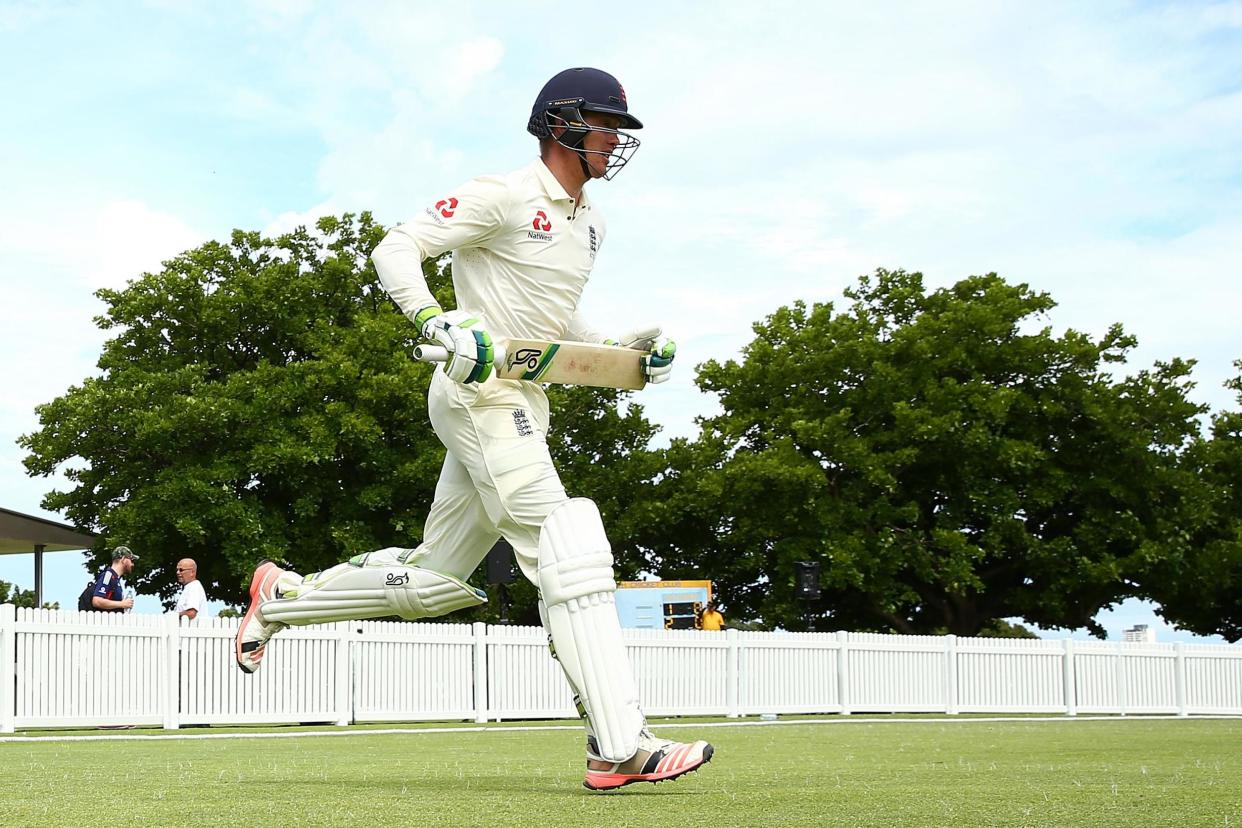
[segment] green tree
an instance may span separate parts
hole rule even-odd
[[[1038,635],[1023,625],[1010,622],[1004,619],[994,619],[978,631],[978,637],[1003,638],[1019,638],[1038,639]]]
[[[417,544],[445,452],[427,422],[426,391],[432,371],[408,358],[418,333],[380,287],[368,256],[384,232],[367,214],[320,219],[315,233],[301,229],[273,240],[236,230],[227,244],[212,242],[178,256],[122,289],[97,292],[108,308],[96,324],[115,333],[99,359],[99,373],[37,409],[41,428],[22,438],[28,473],[45,476],[64,466],[73,488],[48,493],[42,505],[107,534],[109,547],[123,541],[142,557],[136,574],[140,590],[173,599],[175,560],[189,555],[198,561],[200,578],[212,597],[235,603],[244,600],[243,579],[262,556],[286,560],[304,572],[322,569],[362,550]],[[593,495],[613,515],[648,461],[641,450],[652,431],[636,407],[617,412],[618,395],[568,388],[559,394],[554,449],[569,469],[563,478],[570,493]],[[443,307],[454,306],[447,264],[427,261],[423,270]],[[92,563],[107,564],[102,541]],[[582,457],[599,457],[599,465],[582,464]],[[533,592],[520,608],[533,610]]]
[[[1200,485],[1198,496],[1184,505],[1182,519],[1169,531],[1172,541],[1151,554],[1142,581],[1141,595],[1159,603],[1158,613],[1175,625],[1201,635],[1220,635],[1231,641],[1242,640],[1242,605],[1237,598],[1242,587],[1242,411],[1223,411],[1213,416],[1209,435],[1200,439],[1185,453],[1184,468]],[[1242,405],[1242,375],[1226,382]],[[1242,372],[1242,360],[1234,364]]]
[[[0,580],[0,604],[11,603],[20,608],[35,608],[35,594],[33,590],[24,590],[15,584]],[[44,602],[40,607],[44,609],[59,609],[59,602]]]
[[[1186,399],[1191,363],[1177,359],[1117,381],[1106,370],[1123,361],[1136,342],[1116,325],[1098,340],[1071,330],[1058,337],[1032,323],[1055,307],[1051,297],[989,274],[929,293],[918,273],[879,270],[845,293],[853,304],[841,314],[830,304],[784,306],[758,325],[741,361],[709,362],[700,368],[699,387],[718,395],[724,413],[704,420],[699,440],[673,442],[661,500],[651,502],[653,529],[643,539],[655,562],[681,559],[661,575],[713,577],[729,614],[800,629],[809,613],[817,627],[976,634],[995,619],[1019,617],[1044,627],[1091,627],[1097,610],[1134,593],[1143,562],[1157,551],[1192,479],[1177,463],[1178,453],[1196,432],[1200,408]],[[823,595],[808,608],[794,598],[795,563],[821,562]]]

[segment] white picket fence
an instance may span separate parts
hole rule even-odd
[[[574,717],[570,693],[541,628],[442,623],[352,622],[288,629],[275,639],[258,674],[245,676],[235,666],[232,650],[236,619],[204,619],[189,625],[170,615],[160,616],[19,609],[0,605],[0,733],[22,728],[127,725],[178,726],[196,724],[489,720]],[[783,633],[626,630],[625,639],[647,714],[740,716],[773,713],[928,712],[999,712],[1242,715],[1242,647],[837,633]]]

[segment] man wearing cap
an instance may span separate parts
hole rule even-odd
[[[124,597],[124,587],[122,579],[131,572],[138,557],[126,546],[117,546],[113,551],[111,565],[103,569],[96,578],[91,598],[91,607],[95,610],[115,612],[122,612],[133,608],[133,599]]]
[[[244,672],[257,671],[270,637],[288,625],[398,615],[411,620],[485,603],[486,595],[464,583],[500,537],[510,541],[523,574],[539,589],[541,617],[586,727],[586,787],[597,791],[676,778],[710,761],[714,749],[706,742],[679,743],[657,738],[646,726],[612,598],[616,588],[611,551],[598,509],[588,498],[569,498],[553,465],[547,442],[550,405],[540,384],[492,377],[494,337],[616,343],[637,350],[649,384],[668,380],[676,348],[655,324],[610,337],[594,329],[581,315],[578,304],[606,235],[605,218],[583,187],[591,179],[611,179],[628,163],[640,142],[628,132],[644,125],[628,111],[627,95],[615,77],[598,69],[572,68],[556,74],[537,95],[526,130],[539,139],[539,158],[512,173],[480,177],[434,197],[414,220],[392,229],[371,255],[382,285],[423,336],[447,348],[451,357],[432,377],[427,405],[431,423],[447,451],[419,547],[389,548],[358,556],[331,569],[303,577],[264,561],[252,576],[249,605],[236,638],[235,657]],[[445,312],[427,286],[421,263],[450,251],[457,308]]]

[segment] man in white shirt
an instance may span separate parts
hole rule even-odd
[[[447,348],[451,358],[433,375],[427,404],[431,423],[447,450],[421,544],[415,549],[391,548],[361,555],[328,570],[303,577],[263,561],[251,579],[250,604],[236,636],[235,657],[244,672],[257,671],[269,638],[285,626],[396,615],[409,619],[433,616],[486,602],[486,595],[464,583],[500,536],[510,541],[522,572],[539,589],[541,616],[587,728],[587,788],[598,790],[675,778],[710,761],[714,748],[705,742],[677,743],[656,738],[647,728],[612,599],[616,587],[610,547],[597,508],[590,500],[568,496],[553,465],[546,439],[549,422],[548,399],[539,383],[493,378],[493,336],[612,342],[640,350],[648,383],[667,380],[676,349],[654,325],[609,339],[586,324],[577,307],[607,230],[602,215],[583,190],[587,180],[610,179],[628,162],[640,142],[623,130],[643,127],[629,112],[625,92],[615,77],[596,69],[574,68],[555,75],[538,94],[526,129],[539,139],[540,158],[508,175],[480,177],[436,198],[415,219],[390,231],[371,255],[382,284],[423,337]],[[426,284],[421,263],[452,250],[456,310],[443,311]]]
[[[205,610],[207,600],[203,586],[197,578],[197,565],[193,559],[186,558],[177,562],[175,572],[177,582],[184,585],[176,603],[174,610],[179,616],[193,620]]]

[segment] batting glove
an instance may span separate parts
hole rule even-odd
[[[648,353],[641,358],[642,369],[647,382],[651,384],[657,384],[667,381],[670,377],[672,366],[676,351],[676,343],[664,337],[658,337],[651,345]]]
[[[455,381],[466,384],[483,382],[491,375],[494,362],[493,341],[487,332],[476,326],[480,320],[467,311],[457,310],[445,313],[438,307],[433,306],[424,309],[416,315],[415,322],[424,338],[437,343],[449,351],[450,356],[444,367],[446,374]]]
[[[642,351],[649,351],[662,334],[662,328],[658,325],[650,325],[639,327],[622,335],[617,339],[607,339],[604,343]]]

